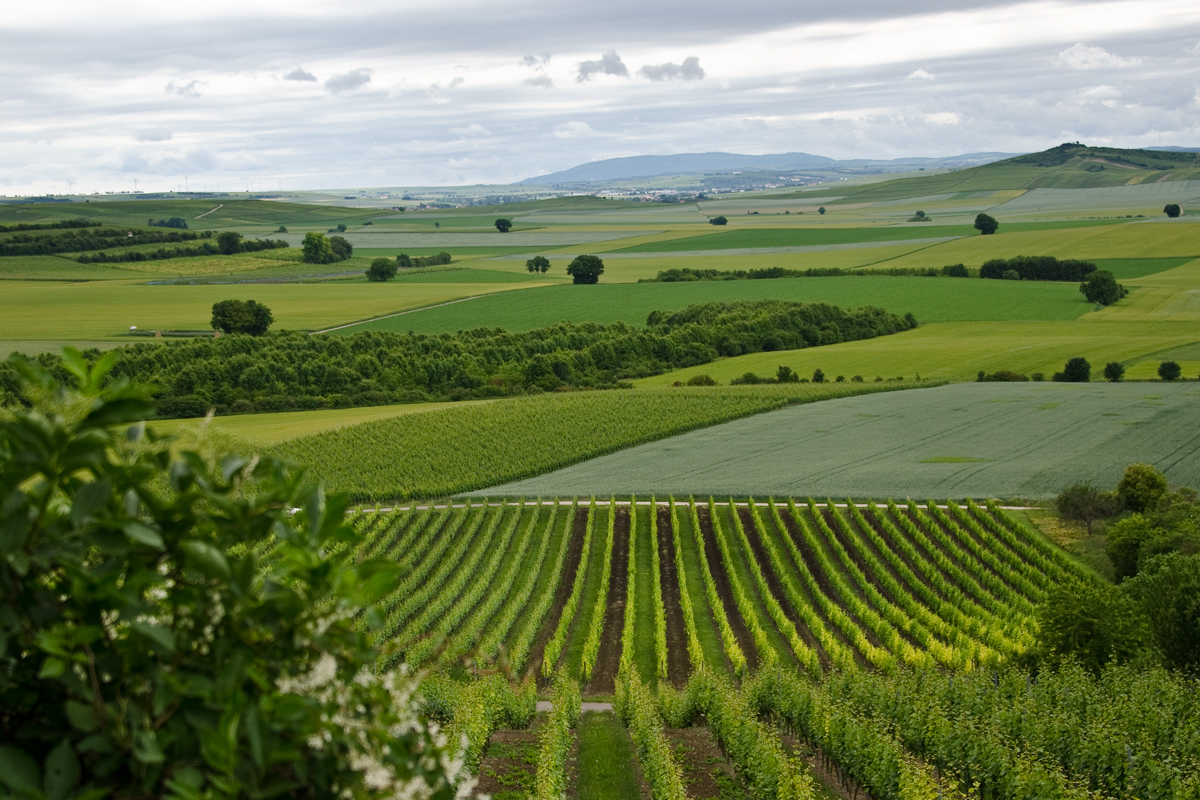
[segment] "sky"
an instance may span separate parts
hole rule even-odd
[[[10,3],[0,23],[0,195],[133,190],[285,190],[507,183],[609,157],[715,151],[755,154],[801,152],[837,158],[891,158],[1041,150],[1068,141],[1123,147],[1163,145],[1200,146],[1200,2],[1163,0],[893,3],[881,0],[717,2],[706,0],[618,0],[578,4],[552,0],[360,0],[356,2],[221,0],[187,3],[61,0],[52,4]]]

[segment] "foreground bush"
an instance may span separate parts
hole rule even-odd
[[[18,363],[24,407],[0,421],[0,784],[2,796],[37,797],[198,798],[246,796],[453,797],[460,767],[416,711],[410,678],[372,670],[377,654],[349,621],[355,610],[394,583],[394,567],[378,561],[348,565],[329,556],[349,538],[345,499],[329,497],[301,475],[270,459],[228,457],[214,466],[192,451],[173,456],[166,443],[145,434],[142,421],[154,413],[147,389],[119,380],[103,385],[116,357],[109,353],[90,370],[79,353],[68,351],[62,363],[73,379],[65,389],[47,370]]]

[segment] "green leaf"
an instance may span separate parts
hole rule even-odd
[[[85,425],[96,427],[125,424],[129,424],[150,418],[156,413],[153,402],[139,398],[124,398],[106,402],[90,413],[84,421]]]
[[[51,800],[66,800],[79,781],[81,772],[79,762],[75,753],[68,740],[64,740],[51,751],[46,760],[44,784],[46,793]]]
[[[41,788],[40,772],[34,759],[22,750],[9,745],[0,745],[0,782],[13,791],[26,792],[40,792]]]
[[[144,764],[161,763],[164,759],[163,753],[156,739],[152,733],[147,731],[141,731],[134,737],[133,748],[133,755],[140,762]]]
[[[256,767],[261,770],[265,766],[264,754],[263,729],[257,706],[251,705],[247,710],[244,719],[247,737],[250,747],[252,758]]]
[[[223,553],[209,542],[195,539],[188,539],[181,542],[180,547],[188,556],[189,564],[207,576],[225,581],[231,581],[232,574],[228,563]]]
[[[77,526],[105,504],[111,493],[111,483],[107,480],[99,480],[83,485],[76,493],[74,503],[71,510],[71,521],[73,525]]]
[[[97,730],[98,724],[93,706],[72,700],[66,703],[66,713],[70,722],[75,729],[85,733],[89,733]]]
[[[132,629],[148,639],[154,644],[167,653],[174,653],[176,646],[174,634],[164,628],[139,621],[135,621],[130,624]]]
[[[28,520],[17,513],[0,522],[0,554],[5,556],[16,553],[24,546],[27,540],[30,528]]]
[[[51,657],[45,660],[39,673],[39,678],[56,678],[61,676],[65,671],[66,664],[62,659]]]
[[[160,534],[148,526],[140,522],[131,520],[122,523],[122,527],[127,537],[136,542],[160,550],[165,550],[165,544]]]

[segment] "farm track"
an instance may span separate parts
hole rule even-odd
[[[596,598],[606,604],[601,643],[596,664],[587,690],[588,694],[612,694],[622,653],[622,627],[625,613],[628,573],[630,518],[628,509],[618,509],[616,516],[612,568],[607,598]]]
[[[668,681],[677,688],[685,684],[690,671],[690,666],[686,648],[686,633],[682,606],[680,600],[680,582],[673,557],[674,549],[674,532],[671,527],[670,514],[667,508],[657,507],[657,517],[658,540],[655,544],[660,553],[660,571],[666,623],[666,638],[668,650]]]

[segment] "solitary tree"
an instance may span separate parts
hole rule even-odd
[[[1163,212],[1165,214],[1170,218],[1178,218],[1181,214],[1181,206],[1176,203],[1170,203],[1165,206]]]
[[[214,303],[212,310],[211,328],[228,334],[241,333],[258,336],[265,334],[274,320],[269,308],[255,301],[226,300]]]
[[[1159,378],[1165,381],[1174,381],[1180,378],[1181,374],[1181,367],[1176,361],[1168,360],[1160,363],[1157,372]]]
[[[1061,517],[1068,520],[1085,522],[1090,536],[1094,521],[1115,516],[1121,511],[1121,502],[1115,493],[1100,489],[1087,482],[1081,482],[1070,485],[1057,496],[1054,502]]]
[[[977,215],[974,224],[974,228],[980,231],[981,235],[990,235],[995,233],[999,226],[998,220],[985,213],[981,213]]]
[[[324,234],[316,232],[307,232],[302,245],[303,261],[307,263],[323,264],[332,263],[334,259],[330,243]]]
[[[822,207],[819,207],[818,212],[820,215],[824,215],[826,213],[826,209],[824,206],[820,206]]]
[[[723,216],[719,216],[709,219],[710,224],[714,225],[723,226],[727,224],[727,218]]]
[[[923,210],[918,210],[912,217],[907,220],[910,222],[928,222],[932,221],[932,217],[927,216]]]
[[[397,270],[397,263],[393,260],[381,257],[374,259],[365,274],[370,282],[383,282],[395,277]]]
[[[1119,300],[1122,294],[1121,288],[1112,272],[1104,270],[1099,270],[1089,274],[1080,285],[1080,290],[1088,301],[1107,306]]]
[[[1105,367],[1103,374],[1106,381],[1113,382],[1118,382],[1122,380],[1125,372],[1125,367],[1119,362],[1108,362]]]
[[[217,242],[218,248],[223,255],[231,255],[239,252],[242,235],[231,231],[221,232],[217,237]]]
[[[821,369],[817,368],[814,372],[812,378],[812,383],[821,383],[825,382],[825,375]]]
[[[513,223],[509,219],[501,218],[496,220],[494,224],[497,230],[502,233],[506,233],[513,227]]]
[[[572,276],[574,284],[598,284],[599,277],[604,271],[603,261],[598,256],[592,255],[579,255],[566,268],[567,274]]]
[[[526,269],[531,273],[546,273],[550,267],[550,261],[542,255],[538,255],[526,261]]]
[[[1054,374],[1054,380],[1061,382],[1088,382],[1090,379],[1090,364],[1084,357],[1074,357],[1067,361],[1063,371]]]

